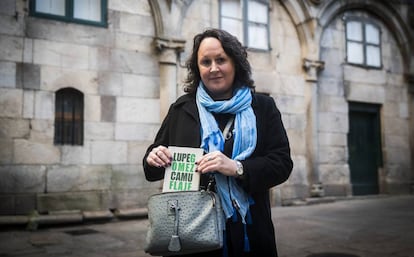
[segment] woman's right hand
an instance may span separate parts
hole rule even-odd
[[[153,148],[146,158],[146,162],[151,166],[160,168],[163,167],[167,167],[171,165],[172,156],[168,148],[164,146],[160,145],[158,146]]]

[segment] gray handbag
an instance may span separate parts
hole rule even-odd
[[[223,245],[224,216],[220,201],[216,193],[209,191],[181,191],[156,194],[150,197],[148,203],[148,210],[149,228],[147,234],[147,244],[145,248],[145,252],[157,256],[179,255],[209,251],[221,248]]]

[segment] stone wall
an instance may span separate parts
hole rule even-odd
[[[28,0],[4,0],[0,4],[0,123],[0,215],[27,214],[35,210],[41,213],[69,210],[91,211],[124,209],[145,207],[148,196],[159,191],[161,183],[148,183],[143,176],[142,161],[146,148],[152,141],[173,95],[183,95],[182,84],[186,75],[185,62],[191,51],[193,36],[206,28],[219,26],[219,1],[175,1],[153,0],[162,7],[157,14],[148,0],[132,0],[108,1],[108,28],[103,28],[30,17],[28,13]],[[271,190],[272,204],[282,204],[309,197],[314,183],[321,182],[325,189],[325,194],[344,196],[352,194],[348,161],[348,101],[354,101],[381,104],[382,152],[384,164],[379,171],[381,193],[406,193],[414,176],[412,157],[414,153],[413,126],[413,98],[405,74],[410,74],[410,64],[404,54],[410,54],[404,43],[414,34],[403,21],[408,9],[404,4],[395,8],[394,17],[384,18],[370,14],[370,7],[389,9],[384,3],[368,0],[363,2],[351,0],[360,10],[354,14],[375,19],[381,26],[383,69],[367,70],[345,64],[344,25],[340,16],[349,8],[341,1],[320,1],[320,5],[304,1],[281,1],[271,0],[270,5],[270,51],[248,51],[257,91],[272,95],[280,111],[290,140],[294,169],[288,182]],[[84,143],[80,146],[54,145],[54,125],[55,91],[67,87],[75,88],[84,94]],[[165,47],[154,48],[154,40],[166,35]],[[318,69],[306,67],[305,61],[319,65]],[[173,86],[172,91],[164,90],[161,85]]]
[[[159,114],[158,63],[151,44],[154,36],[153,20],[147,1],[109,1],[108,12],[108,28],[100,28],[29,17],[27,11],[28,1],[8,1],[2,5],[9,7],[1,14],[1,20],[7,22],[7,26],[1,26],[0,74],[2,74],[0,93],[0,120],[1,147],[0,154],[2,179],[0,183],[0,214],[26,214],[36,208],[41,213],[65,210],[94,210],[144,207],[148,196],[158,190],[159,184],[146,182],[142,170],[142,158],[146,148],[153,138],[159,126],[160,118]],[[53,145],[55,91],[66,87],[76,88],[84,94],[84,142],[82,146]]]

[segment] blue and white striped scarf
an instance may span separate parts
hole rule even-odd
[[[201,125],[201,147],[207,152],[212,152],[218,150],[223,152],[225,140],[212,113],[226,113],[235,114],[235,123],[233,133],[234,139],[232,159],[239,160],[243,160],[250,156],[255,149],[257,141],[256,117],[251,106],[252,98],[251,90],[247,87],[241,87],[236,91],[231,99],[220,101],[214,101],[205,90],[204,85],[201,81],[197,90],[196,99]],[[234,177],[229,177],[229,182],[227,182],[227,177],[216,171],[215,176],[218,193],[221,200],[224,212],[227,219],[233,216],[235,208],[233,206],[232,200],[237,202],[240,208],[238,210],[242,219],[242,223],[247,224],[245,219],[249,208],[249,198],[247,194],[237,183]]]

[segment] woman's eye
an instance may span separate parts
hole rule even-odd
[[[219,64],[221,64],[225,62],[226,61],[225,58],[221,57],[219,58],[215,61]]]
[[[211,62],[210,60],[202,60],[201,59],[200,64],[204,66],[208,66],[212,63]]]

